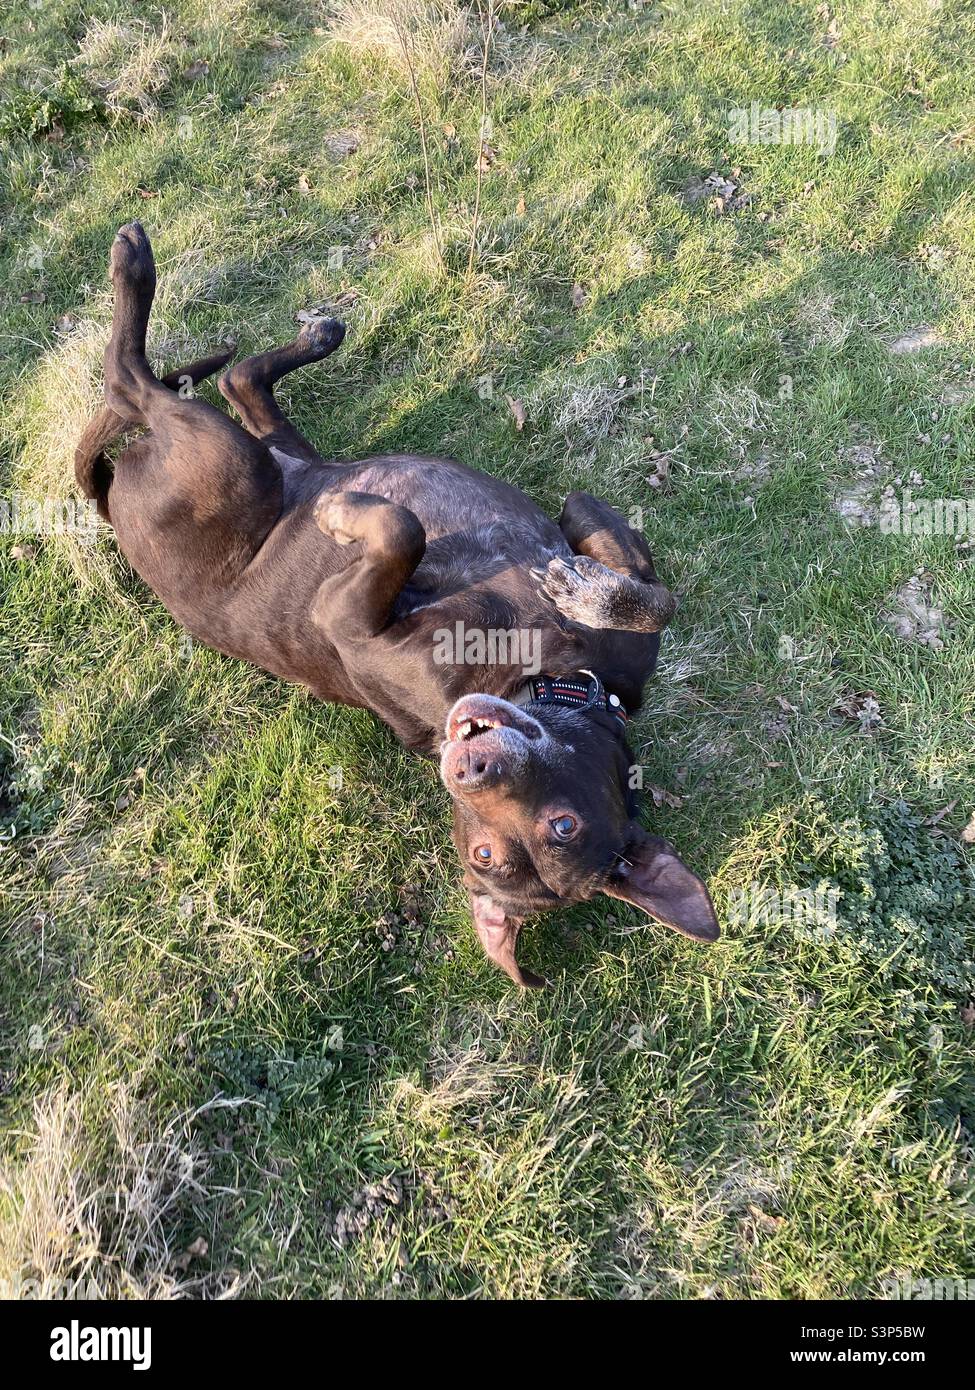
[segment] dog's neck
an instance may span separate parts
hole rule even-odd
[[[590,670],[581,670],[573,675],[555,678],[542,674],[532,677],[510,697],[512,703],[521,706],[531,703],[557,704],[575,708],[601,709],[615,717],[624,729],[630,717],[618,696],[607,691],[598,676]]]

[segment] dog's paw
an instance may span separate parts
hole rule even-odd
[[[110,276],[114,283],[119,277],[136,286],[152,287],[155,283],[155,268],[153,255],[147,234],[138,220],[120,227],[113,241],[110,257]]]
[[[610,608],[612,581],[620,578],[592,559],[577,555],[568,560],[555,556],[545,569],[532,569],[531,573],[543,597],[553,604],[562,616],[578,624],[598,629],[606,625],[605,621]]]
[[[586,556],[575,555],[569,559],[554,557],[545,569],[532,569],[540,594],[550,602],[562,616],[579,625],[598,630],[604,629],[643,632],[657,632],[671,619],[675,606],[674,598],[662,584],[644,582],[619,573]]]
[[[298,341],[318,358],[323,358],[333,352],[341,345],[346,333],[346,325],[340,320],[324,316],[305,319],[298,335]]]
[[[359,540],[376,559],[382,555],[398,561],[413,556],[413,564],[418,563],[426,542],[422,525],[411,511],[384,498],[370,494],[349,491],[323,495],[315,507],[314,516],[320,530],[342,546]]]
[[[330,494],[326,493],[319,500],[314,509],[314,518],[319,529],[327,536],[340,545],[347,546],[358,539],[357,513],[358,509],[347,493]]]

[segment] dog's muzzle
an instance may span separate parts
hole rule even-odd
[[[532,746],[545,742],[549,736],[538,721],[508,701],[492,696],[477,694],[463,697],[449,711],[445,727],[445,738],[441,746],[441,778],[452,795],[461,796],[490,788],[517,777],[530,759]]]

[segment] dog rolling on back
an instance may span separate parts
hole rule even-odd
[[[155,266],[146,233],[136,222],[121,228],[111,249],[114,323],[105,358],[105,408],[86,431],[75,458],[79,485],[113,527],[126,558],[180,623],[201,642],[306,687],[322,699],[370,709],[411,749],[439,759],[441,778],[453,801],[455,839],[479,937],[489,957],[522,986],[545,983],[518,964],[514,947],[526,917],[606,893],[699,941],[714,941],[719,928],[707,890],[667,841],[644,830],[638,820],[625,729],[656,663],[660,631],[673,614],[673,598],[657,578],[647,543],[611,506],[583,492],[571,494],[556,525],[522,491],[448,458],[394,453],[351,462],[326,460],[287,420],[273,396],[273,384],[292,369],[322,360],[342,343],[344,325],[325,317],[305,325],[293,343],[234,364],[218,383],[241,424],[184,389],[226,366],[231,354],[216,355],[157,380],[146,358],[146,330],[155,288]],[[112,466],[105,450],[122,432],[143,429]]]

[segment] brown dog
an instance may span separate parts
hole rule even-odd
[[[557,526],[519,490],[447,458],[387,454],[352,463],[325,461],[282,415],[270,388],[286,372],[323,358],[341,344],[345,327],[331,318],[314,321],[288,346],[244,360],[222,377],[220,391],[241,417],[244,428],[192,394],[192,385],[224,366],[231,354],[212,357],[159,381],[145,359],[146,330],[155,287],[153,252],[140,224],[121,227],[110,255],[116,307],[104,366],[106,407],[86,432],[76,454],[77,481],[113,526],[125,556],[181,624],[206,644],[310,688],[319,698],[374,710],[409,748],[440,757],[441,777],[454,802],[454,837],[465,871],[476,929],[488,955],[522,986],[545,983],[516,964],[515,943],[525,916],[602,893],[625,900],[691,937],[711,942],[719,928],[707,890],[665,840],[644,832],[637,820],[625,723],[640,704],[674,600],[656,577],[647,543],[612,507],[582,492],[570,495]],[[110,467],[103,448],[134,423],[148,430]]]

